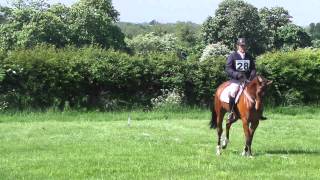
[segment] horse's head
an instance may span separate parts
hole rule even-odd
[[[270,81],[263,77],[259,75],[258,75],[249,83],[247,89],[254,98],[256,103],[255,102],[255,106],[256,110],[258,110],[262,109],[262,101],[264,96],[266,92],[267,87],[273,82],[271,81]]]
[[[265,94],[267,86],[268,87],[271,83],[272,85],[272,81],[268,80],[265,78],[259,75],[255,78],[257,82],[256,96],[259,98],[263,98]]]

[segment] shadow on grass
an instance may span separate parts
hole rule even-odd
[[[258,153],[257,151],[256,155],[258,156],[265,155],[320,155],[320,150],[309,150],[297,149],[293,149],[291,150],[268,150],[264,152],[260,152]]]
[[[263,156],[284,155],[320,155],[320,149],[318,150],[305,150],[293,149],[291,150],[275,150],[257,151],[253,150],[253,156]],[[233,150],[231,153],[235,155],[241,155],[241,152],[239,151]]]

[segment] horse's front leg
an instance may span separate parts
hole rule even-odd
[[[250,145],[250,153],[252,153],[251,148],[252,143],[254,134],[256,129],[257,128],[259,124],[259,120],[258,120],[251,122],[249,132],[250,130],[250,143],[249,141]]]
[[[243,128],[245,136],[245,145],[244,150],[242,154],[242,156],[247,156],[251,157],[252,156],[251,149],[251,135],[249,127],[249,123],[247,119],[242,119],[243,123]]]

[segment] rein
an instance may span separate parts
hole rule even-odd
[[[248,100],[251,104],[253,107],[256,103],[256,99],[251,96],[247,91],[246,89],[247,85],[251,82],[247,80],[246,80],[241,83],[243,83],[242,87],[243,85],[243,92],[245,96],[245,100]],[[249,105],[248,103],[247,105]]]
[[[251,98],[251,94],[250,96],[246,90],[244,90],[244,94],[246,97],[250,102],[251,103],[255,104],[256,101],[255,100],[252,96]]]

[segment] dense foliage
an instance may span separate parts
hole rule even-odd
[[[308,47],[312,45],[310,36],[306,33],[304,29],[296,25],[292,24],[288,24],[279,28],[279,31],[277,35],[280,41],[277,44],[279,47],[286,50],[287,49],[294,49],[294,50],[300,47]]]
[[[248,37],[249,51],[256,55],[268,50],[276,50],[258,57],[257,62],[258,71],[268,78],[274,81],[268,100],[269,104],[296,104],[319,103],[319,87],[319,59],[320,55],[319,50],[303,50],[298,48],[302,47],[311,46],[311,39],[304,29],[291,23],[289,12],[280,7],[270,9],[266,8],[259,10],[253,6],[241,0],[226,0],[222,2],[213,17],[209,17],[202,27],[202,41],[200,35],[199,26],[189,22],[179,22],[175,24],[161,24],[154,20],[147,24],[134,25],[129,23],[117,23],[119,14],[112,5],[111,0],[80,0],[70,7],[60,4],[50,5],[44,0],[18,0],[13,2],[11,7],[0,7],[0,31],[2,35],[0,39],[0,110],[7,107],[20,109],[56,107],[60,109],[70,108],[98,108],[106,110],[122,107],[138,106],[149,107],[167,104],[209,105],[213,94],[218,85],[227,79],[224,69],[226,56],[233,48],[235,40],[241,36]],[[320,47],[319,41],[314,40],[313,47]],[[120,27],[125,33],[121,32]]]
[[[165,34],[161,36],[154,33],[149,33],[142,35],[142,34],[135,37],[131,39],[127,39],[126,41],[128,45],[128,47],[134,51],[134,52],[142,54],[145,54],[153,52],[174,52],[177,48],[178,50],[177,43],[177,38],[173,35],[175,34]]]
[[[320,88],[320,50],[302,49],[297,51],[285,52],[281,52],[269,53],[265,54],[258,58],[257,62],[259,71],[266,77],[271,80],[273,80],[273,85],[271,86],[269,99],[273,104],[280,105],[305,104],[319,103],[320,99],[320,94],[319,96]]]
[[[279,29],[284,26],[288,25],[291,21],[292,16],[290,16],[289,12],[283,8],[281,7],[274,7],[269,9],[265,7],[259,10],[259,14],[261,21],[261,23],[264,29],[267,40],[267,49],[279,49],[283,46],[283,41],[279,38],[278,33],[279,35]]]
[[[67,45],[75,45],[79,47],[86,45],[95,44],[105,48],[126,49],[126,46],[124,42],[124,35],[118,27],[114,23],[118,21],[119,13],[113,8],[111,0],[81,0],[70,7],[60,4],[49,5],[43,1],[29,0],[12,1],[12,7],[1,7],[0,12],[2,15],[0,29],[1,36],[0,39],[0,48],[3,50],[9,50],[17,48],[29,48],[41,43],[45,43],[54,45],[57,47],[63,47]]]
[[[61,49],[45,46],[38,46],[32,49],[24,50],[17,50],[1,55],[2,78],[1,85],[1,101],[6,102],[8,107],[24,109],[31,107],[35,108],[58,107],[63,110],[67,105],[73,108],[91,108],[112,109],[125,106],[138,106],[151,107],[151,100],[163,95],[164,91],[173,91],[184,95],[181,100],[182,103],[192,105],[208,105],[217,86],[227,79],[224,69],[225,57],[221,56],[212,56],[201,62],[197,59],[180,60],[174,53],[151,53],[144,55],[129,55],[125,53],[102,49],[93,47],[81,48],[68,47]],[[285,104],[295,104],[318,103],[320,99],[319,93],[320,55],[320,50],[299,50],[291,52],[285,52],[267,53],[257,59],[258,72],[274,82],[269,93],[269,103],[278,105]]]
[[[242,37],[246,37],[248,42],[249,50],[254,55],[258,55],[271,50],[276,50],[292,48],[293,49],[300,47],[301,48],[311,46],[311,39],[304,29],[291,23],[289,12],[281,7],[269,8],[263,8],[258,11],[258,9],[252,5],[241,0],[226,0],[221,3],[216,11],[214,16],[210,16],[204,23],[202,27],[203,37],[204,43],[207,44],[221,42],[228,46],[231,49],[233,49],[237,38]]]
[[[93,47],[79,49],[71,47],[60,49],[44,46],[38,46],[33,49],[12,51],[5,57],[1,61],[1,65],[4,69],[5,75],[1,85],[2,98],[9,103],[9,107],[28,108],[26,107],[42,108],[54,106],[62,108],[67,104],[72,107],[84,107],[88,108],[95,107],[105,108],[106,105],[111,108],[118,106],[143,105],[147,106],[151,104],[151,99],[161,95],[161,89],[177,89],[185,94],[184,102],[191,104],[207,104],[212,94],[215,87],[220,83],[225,80],[225,76],[222,72],[224,63],[224,58],[200,63],[196,60],[182,61],[174,54],[169,54],[155,53],[142,56],[131,56],[127,54]]]
[[[319,22],[317,23],[310,23],[310,25],[306,28],[309,33],[311,34],[311,38],[314,40],[319,40],[320,38],[320,24]]]
[[[228,57],[228,55],[232,52],[228,47],[223,44],[219,42],[218,43],[212,44],[207,45],[203,51],[203,52],[200,59],[198,60],[203,61],[209,58],[214,58],[219,56],[223,56]]]
[[[172,34],[177,34],[180,39],[185,39],[188,41],[193,40],[194,37],[190,37],[190,36],[194,36],[194,34],[199,32],[201,28],[200,24],[196,24],[191,22],[187,22],[165,23],[161,23],[154,20],[148,23],[136,23],[122,22],[118,22],[116,23],[118,27],[120,27],[121,31],[130,39],[136,36],[145,34],[153,32],[157,35],[162,35],[167,33]],[[183,37],[180,38],[180,35],[183,35]]]
[[[146,54],[152,52],[173,52],[177,54],[180,59],[185,59],[189,56],[201,56],[202,51],[204,47],[201,42],[200,31],[200,25],[195,24],[190,22],[182,22],[163,24],[154,21],[147,24],[145,23],[140,24],[126,23],[117,23],[120,28],[125,32],[126,36],[126,42],[132,53],[142,54]]]
[[[260,22],[260,18],[258,13],[258,9],[250,4],[240,0],[226,0],[221,3],[216,11],[214,16],[208,18],[203,25],[202,29],[203,31],[203,39],[206,44],[221,42],[228,46],[229,49],[233,49],[237,38],[242,37],[246,37],[248,42],[249,48],[250,51],[255,54],[258,54],[264,51],[265,41],[265,37],[264,33],[263,28]]]

